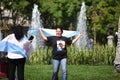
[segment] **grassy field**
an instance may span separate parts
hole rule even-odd
[[[115,74],[114,67],[112,66],[98,66],[82,65],[77,65],[79,66],[75,65],[69,65],[68,68],[68,80],[120,80],[120,74],[116,73]],[[51,80],[52,70],[52,65],[26,65],[25,68],[25,80]],[[59,80],[63,80],[61,78],[61,71],[60,69],[59,76]],[[8,80],[6,79],[0,79],[3,80]]]

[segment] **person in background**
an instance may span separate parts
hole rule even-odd
[[[91,51],[94,47],[94,41],[92,37],[90,35],[89,42],[89,49],[91,49]]]
[[[26,59],[28,59],[28,54],[31,54],[33,52],[32,45],[26,37],[24,36],[23,27],[19,25],[20,26],[14,26],[14,28],[13,33],[9,35],[2,40],[2,42],[6,42],[5,41],[7,42],[5,46],[4,44],[3,47],[6,46],[6,48],[4,50],[8,52],[7,56],[8,60],[8,79],[11,80],[15,80],[15,74],[17,71],[17,76],[18,80],[24,80],[24,68]]]
[[[67,80],[67,50],[66,46],[69,45],[74,44],[82,35],[83,34],[79,34],[76,38],[72,40],[69,38],[62,36],[63,31],[62,28],[57,28],[56,31],[56,36],[46,37],[42,31],[41,27],[40,30],[39,28],[40,34],[44,41],[46,41],[51,47],[52,45],[53,50],[52,51],[52,57],[53,71],[52,80],[58,80],[58,74],[60,65],[61,65],[62,71],[62,80]]]
[[[118,32],[115,32],[114,40],[115,42],[115,48],[117,46],[118,38]]]

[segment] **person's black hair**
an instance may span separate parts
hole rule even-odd
[[[17,26],[14,26],[13,33],[14,33],[17,40],[20,40],[24,37],[23,26],[19,26],[21,25]]]
[[[29,40],[33,40],[34,36],[31,35],[29,39]]]
[[[56,30],[59,29],[60,29],[63,34],[63,29],[61,27],[57,27]]]

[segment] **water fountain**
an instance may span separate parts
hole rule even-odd
[[[86,19],[87,21],[86,14],[86,10],[85,3],[83,1],[81,8],[80,14],[78,18],[77,29],[75,29],[81,33],[83,33],[83,36],[76,42],[75,46],[79,47],[83,49],[88,47],[88,39],[87,30]]]
[[[33,42],[32,43],[35,49],[36,49],[43,46],[44,44],[44,43],[40,36],[38,29],[44,26],[42,26],[42,21],[40,17],[41,14],[40,13],[38,9],[38,5],[34,4],[34,7],[32,12],[32,16],[31,25],[28,31],[28,36],[33,35],[34,37]]]

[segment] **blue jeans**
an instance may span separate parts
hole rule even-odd
[[[58,80],[58,74],[60,65],[61,65],[62,73],[62,80],[67,80],[67,58],[64,58],[60,60],[52,59],[53,69],[53,71],[52,80]]]

